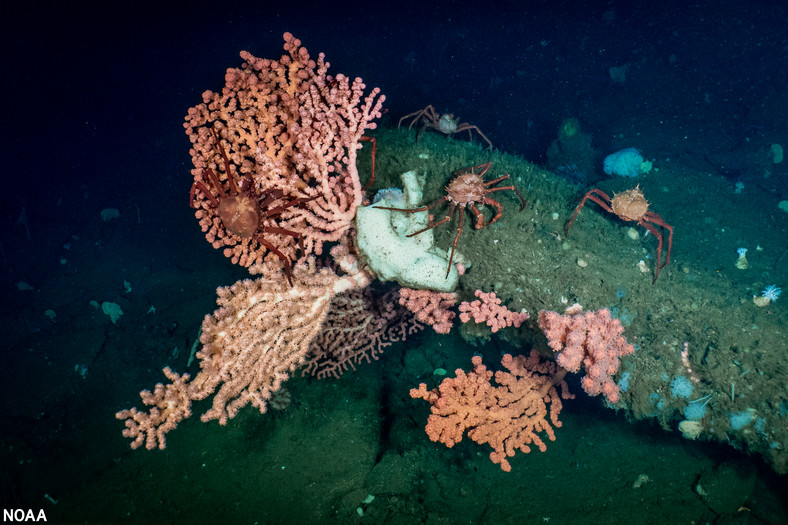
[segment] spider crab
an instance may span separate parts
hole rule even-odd
[[[403,121],[411,117],[412,119],[408,127],[409,130],[422,117],[422,127],[419,132],[419,134],[426,128],[433,129],[450,136],[467,130],[472,138],[471,130],[474,130],[486,141],[492,150],[492,143],[481,131],[476,125],[471,125],[467,123],[461,123],[451,114],[447,113],[439,115],[431,104],[424,108],[420,110],[404,116],[399,120],[398,127],[401,127]]]
[[[523,210],[526,203],[521,193],[513,185],[501,187],[493,187],[497,184],[510,178],[508,174],[489,181],[484,181],[484,176],[493,164],[489,162],[481,165],[461,169],[452,173],[454,177],[446,187],[447,195],[431,203],[418,208],[406,209],[376,206],[376,208],[410,213],[426,211],[444,202],[448,202],[448,209],[445,217],[435,223],[431,217],[427,227],[406,236],[412,237],[450,221],[456,209],[460,208],[457,233],[452,244],[451,252],[446,277],[449,275],[456,246],[463,229],[464,209],[468,207],[475,218],[475,229],[479,230],[496,222],[503,215],[503,209],[500,203],[487,196],[498,191],[509,190],[514,191],[523,203],[519,211]],[[486,223],[482,213],[476,204],[492,206],[496,211],[494,217]]]
[[[272,225],[270,220],[278,218],[286,209],[308,202],[314,198],[286,198],[283,191],[278,189],[258,190],[250,174],[240,175],[233,173],[229,159],[215,129],[210,127],[212,135],[222,157],[227,181],[227,189],[222,183],[218,174],[212,168],[203,168],[202,173],[202,180],[196,179],[190,191],[190,202],[193,209],[203,208],[218,217],[233,245],[246,240],[253,240],[274,254],[282,261],[288,282],[292,285],[291,260],[278,247],[264,237],[264,234],[275,234],[293,237],[301,245],[301,233]],[[200,195],[207,201],[201,206]],[[283,201],[276,206],[276,201]]]
[[[637,187],[614,195],[612,199],[604,192],[596,188],[587,192],[576,209],[566,228],[567,237],[570,227],[587,200],[591,200],[599,205],[605,210],[616,215],[624,221],[636,222],[652,233],[658,240],[656,272],[652,282],[654,284],[659,275],[660,269],[666,266],[669,262],[672,245],[673,228],[663,220],[661,216],[648,210],[649,204],[640,189]],[[664,262],[661,262],[661,257],[663,245],[663,236],[657,228],[657,226],[668,231],[668,241],[667,254]]]

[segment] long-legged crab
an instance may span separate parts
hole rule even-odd
[[[605,192],[595,188],[586,193],[576,209],[566,228],[567,237],[570,227],[587,200],[591,200],[599,205],[605,210],[616,215],[623,220],[636,222],[652,233],[658,240],[656,272],[652,282],[653,285],[660,274],[660,269],[666,266],[669,262],[672,245],[673,228],[663,220],[661,216],[648,210],[649,205],[638,185],[637,187],[614,195],[612,199]],[[656,226],[663,228],[668,231],[668,246],[665,261],[661,263],[661,257],[663,245],[663,236]]]
[[[490,181],[485,181],[484,176],[493,164],[488,163],[466,168],[453,172],[454,177],[446,187],[447,195],[433,202],[418,208],[406,209],[376,206],[376,208],[411,213],[426,211],[444,202],[448,202],[448,209],[445,217],[436,222],[431,218],[426,227],[407,236],[412,237],[450,221],[456,208],[460,209],[457,233],[453,241],[446,276],[450,273],[455,249],[463,229],[464,208],[469,207],[475,219],[475,229],[481,229],[494,223],[503,215],[503,209],[500,203],[487,196],[491,193],[504,190],[510,190],[515,192],[522,202],[521,211],[525,207],[526,203],[521,193],[513,185],[501,187],[492,187],[511,176],[507,174]],[[486,223],[484,217],[477,204],[493,206],[496,211],[494,217]]]
[[[413,118],[407,129],[411,129],[415,123],[422,119],[422,125],[419,134],[425,129],[434,129],[447,135],[452,136],[457,133],[467,130],[472,138],[471,130],[474,130],[486,141],[492,150],[492,143],[481,131],[476,125],[471,125],[467,123],[462,123],[451,114],[447,113],[439,115],[431,104],[422,109],[407,115],[401,118],[397,126],[400,127],[403,121],[409,118]]]
[[[264,234],[275,234],[293,237],[301,245],[301,233],[272,225],[271,220],[277,218],[287,209],[312,200],[312,198],[293,198],[288,200],[280,189],[258,190],[251,176],[247,174],[240,176],[234,173],[227,155],[215,129],[211,127],[211,132],[223,160],[228,187],[225,188],[216,172],[210,168],[203,168],[202,173],[202,180],[196,179],[190,191],[190,204],[195,209],[201,208],[219,217],[224,233],[216,224],[202,226],[210,240],[222,237],[226,246],[249,240],[254,241],[277,256],[282,261],[288,281],[292,284],[291,275],[291,260],[280,249],[264,237]],[[207,202],[202,205],[199,198],[201,194]],[[249,260],[247,264],[241,263],[247,266],[255,261]],[[275,205],[276,201],[283,201],[280,205]]]

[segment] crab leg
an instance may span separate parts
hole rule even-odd
[[[195,201],[197,194],[197,190],[200,190],[206,197],[210,202],[213,207],[219,207],[219,202],[208,189],[202,181],[195,181],[190,192],[190,196],[192,208],[198,208]],[[221,186],[220,189],[221,192]]]
[[[416,232],[407,235],[407,237],[412,237],[414,236],[441,225],[447,222],[451,219],[456,206],[453,202],[449,208],[447,215],[439,221],[434,223],[431,220],[428,225],[428,226]],[[462,212],[460,215],[460,225],[462,221]]]
[[[372,142],[371,161],[371,176],[369,181],[366,185],[361,191],[365,191],[374,183],[375,177],[375,171],[376,149],[376,139],[373,137],[367,137],[363,136],[358,140],[365,142]]]
[[[475,229],[479,230],[485,227],[483,214],[475,205],[473,202],[469,206],[472,212],[476,219],[475,225]]]
[[[292,274],[291,270],[292,266],[290,261],[288,257],[283,253],[274,245],[270,242],[266,240],[260,235],[256,235],[255,240],[272,252],[283,262],[284,268],[289,285],[292,286]]]
[[[394,211],[398,211],[406,213],[415,213],[429,210],[431,208],[438,205],[448,199],[445,197],[441,199],[430,204],[419,207],[420,208],[404,209],[391,207],[373,206],[373,208],[378,209],[390,210]]]
[[[222,157],[227,175],[228,180],[230,184],[232,195],[236,195],[240,193],[233,174],[232,172],[230,163],[225,151],[221,143],[217,132],[213,126],[210,129],[213,135]]]
[[[601,206],[602,208],[611,213],[614,213],[610,205],[611,200],[607,194],[598,189],[594,189],[587,192],[576,209],[566,228],[566,234],[568,237],[568,230],[587,200],[589,199]],[[597,192],[599,196],[595,195]]]
[[[487,189],[486,193],[488,194],[494,192],[504,190],[512,190],[517,194],[520,199],[522,203],[521,207],[519,211],[522,211],[526,205],[526,202],[524,198],[517,188],[513,186],[509,186],[497,188]],[[490,182],[498,182],[505,179],[509,179],[509,175],[505,176]]]
[[[655,227],[650,224],[643,221],[639,221],[639,223],[654,235],[658,240],[657,257],[657,261],[655,275],[651,283],[654,284],[658,277],[661,269],[664,265],[660,265],[661,256],[663,244],[663,237]]]
[[[669,224],[665,223],[661,216],[655,213],[651,212],[647,212],[643,218],[658,225],[664,228],[669,231],[668,240],[668,244],[667,255],[665,261],[661,266],[662,267],[668,264],[670,260],[670,256],[672,247],[673,227]]]
[[[303,203],[309,202],[319,197],[320,196],[312,196],[314,197],[303,198],[296,198],[274,208],[269,209],[264,213],[264,217],[270,217],[279,214],[285,210],[291,207],[299,205]]]
[[[490,168],[492,166],[492,162],[487,162],[489,163],[481,164],[476,166],[465,168],[456,171],[451,175],[456,176],[462,174],[466,174],[470,173],[480,175],[478,176],[483,177]],[[478,174],[474,171],[481,168],[481,170]]]
[[[461,125],[457,128],[456,133],[467,130],[469,132],[469,136],[472,141],[472,135],[471,130],[475,130],[488,144],[491,150],[493,149],[492,143],[481,131],[476,125],[466,125],[465,126]]]
[[[496,215],[488,223],[483,226],[486,227],[494,223],[499,220],[503,213],[502,205],[496,201],[492,199],[485,199],[485,203],[496,208]]]

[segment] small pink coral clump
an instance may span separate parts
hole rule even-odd
[[[406,288],[401,288],[400,293],[399,304],[405,307],[413,313],[418,321],[431,326],[438,333],[445,334],[450,332],[452,321],[457,314],[450,309],[456,304],[456,293],[445,293],[428,290],[421,290]]]
[[[166,449],[166,441],[165,434],[176,427],[182,420],[191,416],[192,399],[189,390],[189,374],[179,375],[168,367],[163,368],[164,375],[172,382],[168,384],[157,383],[153,391],[143,390],[140,394],[143,403],[151,408],[148,413],[134,408],[118,411],[116,418],[124,420],[126,427],[123,431],[123,436],[132,438],[131,448],[135,449],[144,444],[149,451],[155,448]]]
[[[459,305],[460,315],[460,319],[464,324],[472,320],[477,323],[486,322],[491,327],[491,331],[494,333],[503,328],[510,326],[519,327],[525,320],[529,319],[529,315],[525,311],[519,312],[514,312],[510,310],[505,306],[501,305],[501,299],[497,297],[494,292],[485,293],[480,290],[476,290],[475,294],[478,299],[471,302],[463,302]]]
[[[623,328],[619,320],[612,318],[608,309],[602,309],[595,312],[583,312],[579,305],[572,305],[563,316],[556,312],[543,310],[539,312],[539,325],[547,337],[551,348],[557,352],[556,362],[570,372],[578,372],[581,365],[585,366],[587,375],[582,378],[581,383],[585,391],[590,395],[604,394],[610,403],[616,403],[619,398],[619,389],[612,377],[619,367],[619,358],[634,352],[634,348],[623,336]]]

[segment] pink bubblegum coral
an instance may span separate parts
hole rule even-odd
[[[406,288],[401,288],[400,293],[399,303],[415,314],[416,320],[429,325],[438,333],[445,334],[450,332],[452,321],[456,314],[451,308],[455,305],[457,293],[445,293],[428,290],[421,290]]]
[[[501,304],[501,299],[496,296],[495,292],[490,292],[486,293],[476,289],[475,294],[478,299],[471,302],[463,302],[459,305],[460,319],[464,324],[472,320],[477,323],[486,322],[491,327],[491,331],[494,333],[503,328],[510,326],[518,327],[530,317],[525,311],[517,312],[512,311]]]
[[[351,228],[357,206],[361,204],[363,193],[356,162],[365,131],[374,129],[385,98],[376,87],[365,95],[365,86],[360,78],[351,79],[342,74],[328,75],[329,64],[322,53],[314,61],[300,41],[285,32],[285,54],[275,60],[258,58],[243,50],[241,67],[227,69],[224,88],[220,92],[204,91],[203,102],[189,109],[184,126],[192,144],[190,152],[193,164],[192,206],[208,241],[236,263],[249,267],[253,274],[263,273],[263,260],[284,259],[295,260],[300,246],[306,254],[321,254],[324,243],[337,241]],[[260,201],[260,221],[256,231],[239,233],[228,227],[220,212],[222,204],[239,195],[251,195]]]
[[[612,377],[619,367],[619,358],[634,352],[634,347],[625,340],[620,320],[612,318],[608,309],[602,309],[595,312],[583,312],[579,305],[572,305],[563,316],[556,312],[543,310],[539,312],[539,325],[547,337],[551,348],[558,353],[556,359],[559,365],[572,372],[578,372],[581,365],[585,366],[587,375],[582,378],[581,383],[585,391],[592,396],[602,393],[610,403],[616,403],[619,398],[619,389]]]

